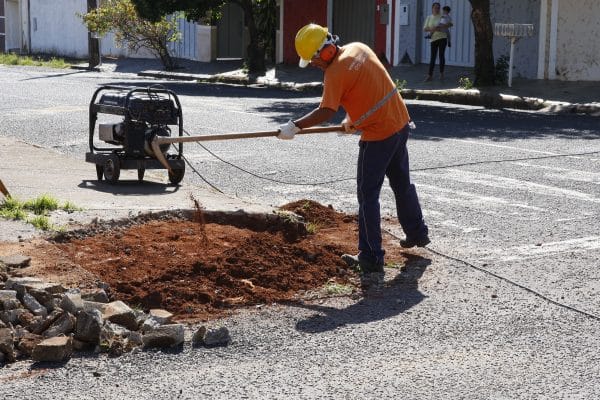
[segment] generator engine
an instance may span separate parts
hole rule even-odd
[[[99,181],[104,178],[111,183],[118,181],[120,169],[138,169],[138,179],[142,180],[145,169],[160,169],[165,167],[157,159],[150,144],[156,136],[171,137],[173,126],[177,127],[179,136],[183,135],[182,114],[181,107],[177,94],[160,86],[153,86],[146,88],[132,88],[116,86],[103,86],[96,90],[90,103],[90,150],[86,155],[86,161],[95,163]],[[168,154],[171,144],[161,144],[159,148],[161,152],[161,158],[167,160],[169,165],[169,178],[172,183],[179,183],[183,177],[185,168],[182,156],[182,145],[179,144],[177,154]],[[99,113],[121,116],[122,120],[108,123],[97,123]],[[96,126],[99,140],[113,147],[101,147],[95,143]]]
[[[176,123],[177,119],[175,104],[172,99],[153,92],[149,91],[147,93],[137,92],[128,97],[126,92],[111,92],[103,94],[100,99],[98,104],[125,108],[129,115],[122,122],[103,124],[99,124],[99,139],[110,144],[123,146],[124,154],[131,157],[155,156],[149,144],[155,136],[171,137],[171,130],[168,125]],[[164,154],[168,151],[169,145],[162,145],[161,150]]]

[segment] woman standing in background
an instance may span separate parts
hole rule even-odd
[[[439,21],[442,19],[441,6],[439,2],[434,2],[432,5],[432,14],[428,16],[425,21],[423,30],[427,33],[426,38],[430,39],[431,52],[428,77],[427,75],[425,81],[431,81],[433,77],[433,73],[437,56],[439,51],[440,79],[444,79],[445,57],[445,52],[448,42],[447,29],[451,27],[453,23],[444,24]]]

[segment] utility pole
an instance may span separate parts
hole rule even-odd
[[[92,69],[100,64],[100,50],[99,39],[93,33],[88,31],[88,68]],[[87,0],[87,12],[91,12],[97,8],[97,4],[96,0]]]

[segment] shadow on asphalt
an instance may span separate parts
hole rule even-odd
[[[407,254],[408,259],[405,265],[401,267],[400,273],[391,281],[386,282],[384,287],[376,293],[370,293],[360,301],[343,309],[311,304],[292,304],[296,306],[312,310],[318,313],[296,323],[296,330],[307,333],[320,333],[333,330],[346,325],[361,324],[386,319],[405,312],[422,301],[426,297],[419,291],[418,281],[431,263],[430,259]]]
[[[525,112],[505,109],[466,109],[458,105],[448,105],[416,104],[408,104],[409,112],[418,129],[411,132],[413,140],[439,141],[449,138],[470,138],[487,139],[499,142],[537,138],[591,140],[600,139],[600,126],[598,117],[582,115]]]
[[[320,97],[322,91],[314,89],[308,89],[304,91],[287,90],[259,85],[221,85],[213,83],[204,83],[193,81],[172,81],[174,82],[162,81],[159,83],[152,83],[152,80],[141,80],[139,81],[118,81],[108,82],[102,85],[109,85],[131,87],[140,87],[145,88],[149,86],[162,86],[173,91],[179,96],[229,97],[276,99],[281,98],[295,98]]]
[[[20,80],[21,81],[39,80],[40,79],[54,78],[72,75],[83,74],[88,72],[90,71],[83,71],[79,70],[81,71],[68,72],[59,74],[54,73],[50,73],[47,75],[28,78]]]
[[[102,181],[92,180],[83,180],[78,186],[79,188],[92,190],[104,193],[111,193],[117,196],[133,196],[156,195],[165,195],[174,194],[179,191],[179,186],[174,186],[170,184],[145,181],[140,182],[136,180],[122,180],[114,184],[110,184]]]
[[[466,106],[455,104],[432,102],[424,103],[411,101],[407,106],[412,119],[417,125],[417,130],[412,132],[413,140],[439,141],[449,138],[472,138],[487,139],[499,142],[507,142],[515,140],[536,138],[563,139],[582,139],[589,140],[600,139],[599,118],[595,116],[536,112],[528,112],[513,110]],[[271,100],[268,104],[247,108],[251,112],[263,113],[276,123],[283,123],[292,118],[298,118],[313,110],[319,104],[321,93],[316,91],[300,92],[270,88],[262,88],[239,86],[204,84],[189,82],[174,81],[160,84],[181,96],[200,96],[210,98],[255,98]],[[150,81],[127,82],[115,81],[110,85],[145,87],[150,86]],[[329,123],[338,123],[345,116],[342,107]],[[315,102],[294,101],[313,97]],[[185,122],[186,107],[183,110]]]

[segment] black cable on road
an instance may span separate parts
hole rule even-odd
[[[587,152],[566,154],[558,154],[542,156],[517,158],[510,159],[487,160],[439,166],[411,169],[412,172],[427,171],[441,169],[446,169],[467,166],[519,161],[524,161],[541,159],[591,155],[596,154],[600,154],[600,151],[591,151]],[[284,181],[264,176],[245,169],[235,164],[224,159],[213,152],[199,142],[196,142],[199,146],[216,159],[236,169],[259,179],[282,184],[298,186],[319,186],[343,182],[346,181],[355,180],[355,177],[350,177],[318,182],[296,182]],[[185,133],[190,136],[188,132],[184,130]]]
[[[595,315],[571,306],[552,299],[545,295],[537,291],[512,280],[481,267],[479,267],[469,262],[459,258],[451,256],[429,247],[424,247],[425,250],[430,252],[443,258],[457,262],[488,275],[492,276],[498,279],[508,283],[513,286],[517,287],[542,299],[549,303],[568,310],[577,313],[600,322],[600,316]],[[400,238],[386,228],[384,231],[400,241]]]

